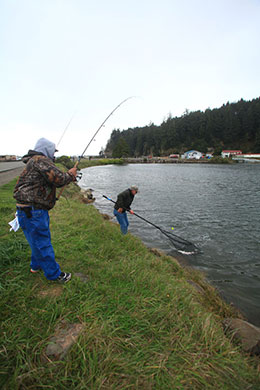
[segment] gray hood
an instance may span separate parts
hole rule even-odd
[[[54,158],[54,154],[56,150],[55,144],[52,142],[44,138],[40,138],[37,142],[34,148],[34,151],[42,153],[44,155],[49,158],[53,160]]]

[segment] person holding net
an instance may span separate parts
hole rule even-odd
[[[133,209],[132,211],[130,207],[134,199],[134,197],[137,193],[138,192],[138,188],[136,185],[132,185],[131,187],[120,193],[117,197],[117,201],[115,202],[114,211],[114,216],[116,217],[121,229],[122,234],[127,234],[128,230],[129,223],[126,211],[128,211],[132,214],[134,214]]]

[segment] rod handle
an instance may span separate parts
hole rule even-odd
[[[65,186],[63,186],[60,191],[57,197],[57,200],[59,200],[65,188]],[[79,163],[79,161],[77,161],[74,166],[74,168],[77,168]]]

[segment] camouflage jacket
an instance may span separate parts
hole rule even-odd
[[[17,182],[15,187],[13,196],[19,204],[31,205],[43,209],[48,210],[54,207],[56,200],[56,188],[61,187],[73,181],[73,176],[69,173],[64,173],[57,168],[52,160],[41,153],[29,150],[28,155],[23,157],[23,161],[26,165]]]

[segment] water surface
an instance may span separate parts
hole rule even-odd
[[[95,205],[100,210],[113,216],[113,204],[102,197],[103,193],[116,201],[117,194],[133,184],[138,185],[140,192],[136,195],[131,208],[145,218],[166,230],[172,232],[192,242],[203,250],[200,254],[182,257],[191,266],[205,272],[208,279],[220,292],[225,299],[239,308],[248,319],[256,325],[260,326],[260,225],[259,198],[260,164],[213,165],[195,164],[131,164],[122,166],[111,165],[88,168],[83,170],[84,174],[80,184],[82,188],[93,188],[96,200]],[[130,226],[128,231],[140,237],[145,244],[150,247],[156,247],[174,256],[177,254],[169,240],[156,229],[134,216],[129,215]]]

